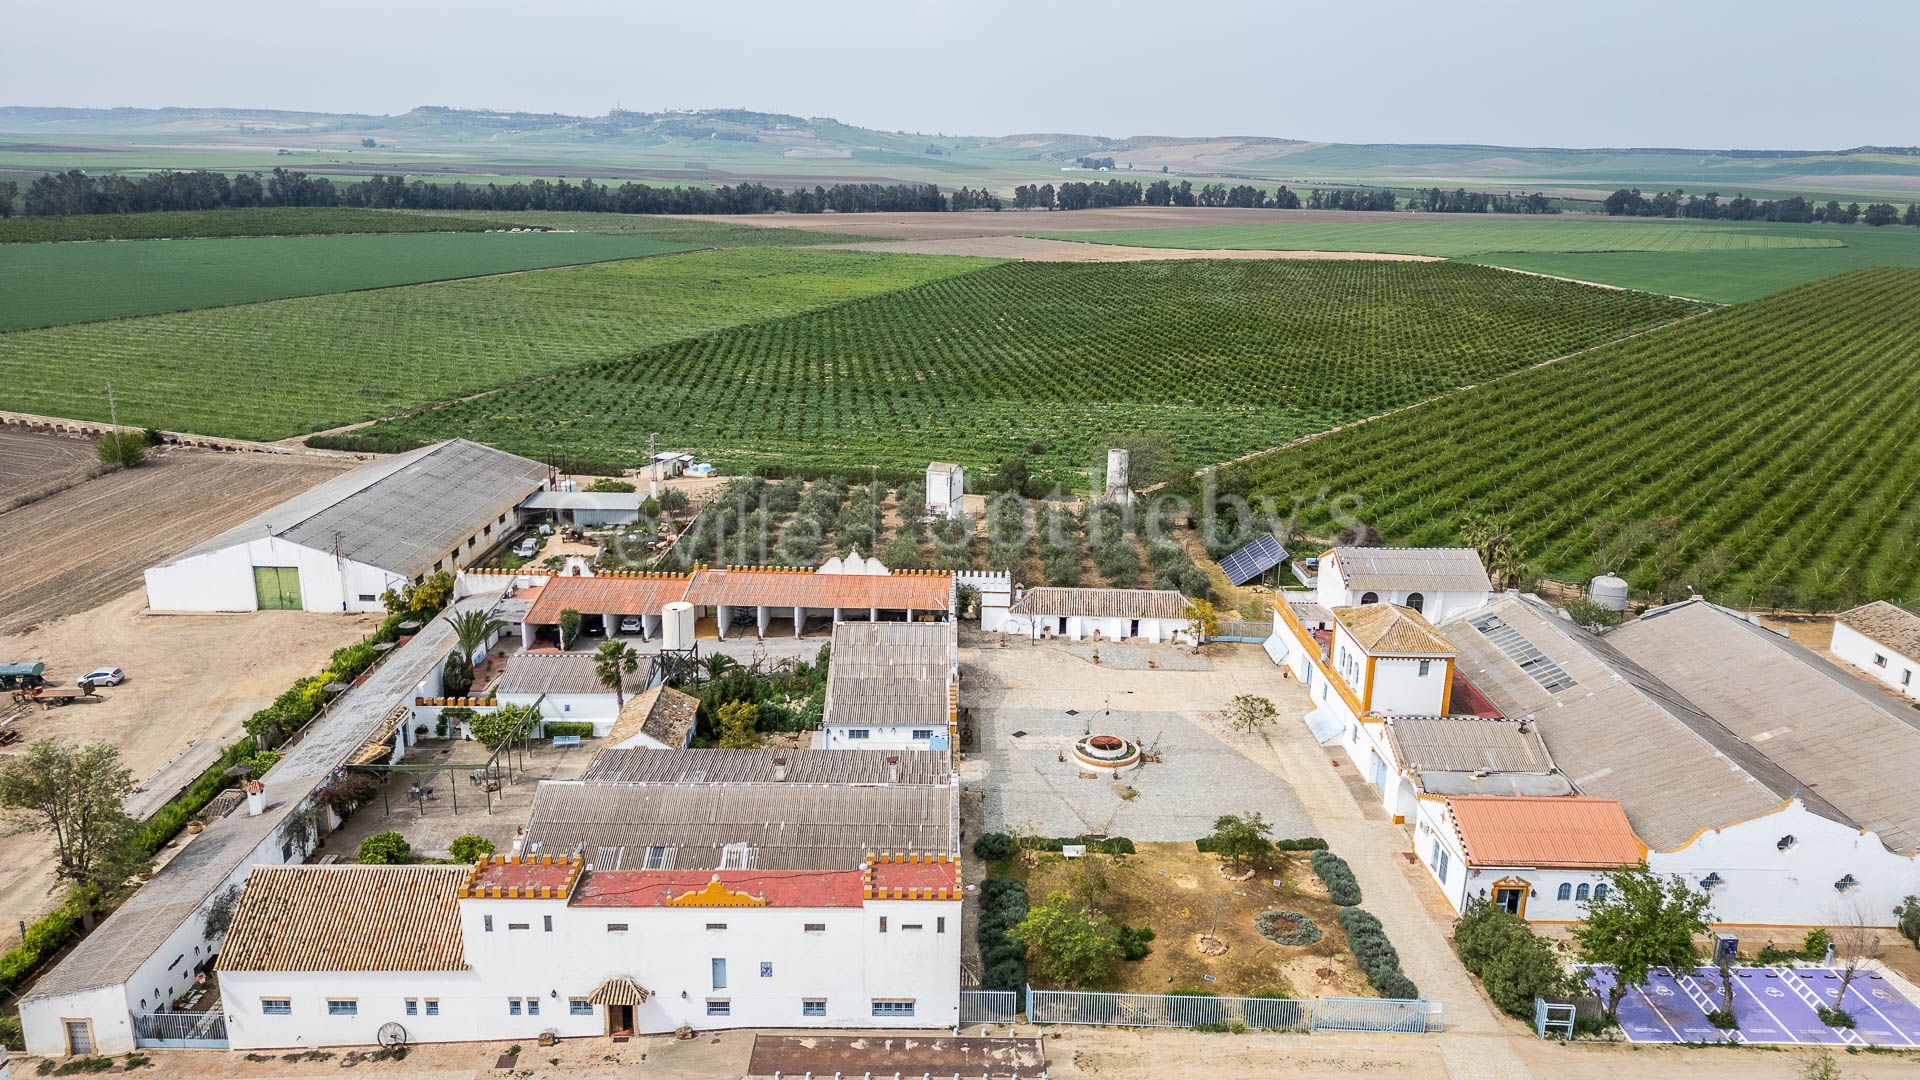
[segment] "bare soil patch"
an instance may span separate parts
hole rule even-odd
[[[1126,262],[1198,259],[1254,260],[1271,259],[1307,259],[1393,261],[1441,261],[1431,256],[1356,252],[1211,249],[1169,249],[1073,242],[1015,235],[996,235],[915,240],[882,241],[822,246],[860,251],[917,254],[979,256],[1038,262]]]
[[[1284,211],[1236,208],[1158,207],[1139,206],[1066,211],[990,211],[833,214],[685,215],[691,219],[905,240],[1011,235],[1025,233],[1150,228],[1172,228],[1297,222],[1457,220],[1459,215],[1412,213],[1383,214],[1351,211]],[[1540,220],[1522,215],[1475,215],[1475,220]]]
[[[0,584],[0,634],[18,632],[59,617],[94,608],[141,584],[144,569],[324,480],[352,463],[315,457],[225,453],[169,447],[152,451],[147,464],[88,480],[0,516],[0,550],[8,554],[8,573]],[[45,443],[41,452],[57,467],[72,467],[65,447]]]
[[[1135,856],[1091,856],[1070,860],[1058,854],[1035,853],[1030,868],[1023,857],[1014,859],[1013,871],[1026,879],[1030,904],[1038,907],[1053,891],[1073,894],[1077,877],[1091,867],[1104,874],[1108,887],[1095,898],[1092,906],[1116,923],[1151,927],[1156,934],[1148,955],[1140,961],[1119,961],[1113,991],[1141,993],[1199,990],[1225,995],[1281,994],[1292,997],[1375,995],[1350,952],[1334,907],[1313,875],[1305,853],[1274,853],[1253,862],[1254,874],[1237,882],[1219,873],[1220,857],[1199,853],[1191,842],[1138,843]],[[1260,912],[1276,908],[1305,914],[1321,928],[1322,938],[1310,946],[1282,946],[1258,934],[1253,921]],[[1206,956],[1194,946],[1199,936],[1212,934],[1227,946],[1224,953]]]
[[[18,503],[83,480],[96,468],[96,451],[92,443],[82,439],[20,430],[15,428],[0,428],[0,512],[4,512]]]
[[[241,734],[245,717],[268,704],[296,679],[317,672],[333,650],[366,636],[379,621],[372,615],[336,615],[281,611],[209,615],[152,615],[144,611],[144,593],[135,589],[91,610],[0,638],[0,658],[44,661],[49,681],[65,686],[91,666],[113,664],[128,672],[125,684],[100,689],[100,700],[48,710],[32,707],[16,713],[10,701],[0,697],[0,717],[25,740],[52,737],[75,745],[105,740],[116,744],[137,785],[143,785],[179,756],[216,752]],[[39,835],[0,838],[0,929],[51,910],[50,843]],[[189,782],[206,766],[190,761],[166,772],[165,783]],[[155,784],[154,799],[165,798]]]

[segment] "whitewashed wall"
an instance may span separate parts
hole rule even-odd
[[[1910,697],[1920,698],[1920,660],[1904,656],[1889,647],[1880,644],[1849,627],[1835,623],[1830,648],[1834,654],[1870,677]],[[1885,666],[1875,663],[1875,656],[1886,658]]]
[[[253,570],[257,566],[293,566],[299,569],[303,610],[315,612],[375,612],[384,610],[378,597],[389,589],[404,586],[404,577],[278,538],[262,538],[145,571],[149,608],[159,611],[249,611],[258,609]]]

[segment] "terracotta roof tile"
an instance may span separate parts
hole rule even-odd
[[[858,869],[820,871],[794,870],[689,871],[625,870],[590,871],[571,899],[572,906],[617,908],[666,906],[670,900],[679,900],[679,906],[820,908],[861,906],[864,900],[862,876]],[[722,888],[715,891],[717,903],[699,903],[695,896],[711,888],[716,880]],[[720,897],[722,890],[733,898]]]
[[[697,717],[698,698],[662,684],[627,700],[605,740],[606,746],[615,747],[637,735],[643,734],[670,749],[679,749],[685,746]]]
[[[1641,864],[1647,853],[1617,800],[1575,796],[1541,797],[1515,796],[1453,796],[1446,800],[1470,865],[1486,867],[1537,867],[1607,869]]]
[[[254,867],[235,910],[216,966],[223,971],[359,972],[409,972],[466,970],[457,897],[470,868],[458,866],[289,865]]]
[[[526,618],[527,623],[538,625],[557,625],[561,611],[571,608],[584,614],[658,615],[667,603],[683,599],[691,580],[690,575],[658,575],[638,576],[608,575],[579,577],[554,575],[543,585]]]
[[[1453,656],[1456,652],[1453,643],[1419,613],[1404,607],[1387,603],[1333,608],[1332,615],[1345,628],[1358,646],[1370,655]]]
[[[1842,613],[1835,618],[1837,622],[1908,658],[1920,658],[1920,616],[1886,601],[1875,601]]]

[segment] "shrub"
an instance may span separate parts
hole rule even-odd
[[[580,612],[571,608],[561,610],[559,617],[558,630],[561,648],[566,649],[570,648],[579,635],[582,621],[582,616]]]
[[[1418,998],[1417,987],[1399,970],[1399,957],[1377,917],[1358,907],[1347,906],[1340,909],[1336,915],[1347,933],[1349,944],[1357,963],[1377,992],[1387,998]]]
[[[409,861],[411,854],[410,846],[403,836],[395,831],[371,835],[362,841],[358,850],[358,861],[364,864],[400,864]]]
[[[1575,991],[1574,980],[1564,971],[1551,944],[1536,935],[1524,920],[1490,904],[1476,900],[1453,928],[1454,947],[1469,971],[1480,977],[1491,1000],[1507,1014],[1523,1019],[1531,1016],[1535,997],[1559,997]]]
[[[1844,1010],[1822,1005],[1817,1007],[1817,1012],[1821,1021],[1829,1027],[1850,1029],[1856,1027],[1856,1021],[1850,1013]]]
[[[1893,911],[1897,918],[1899,932],[1918,947],[1920,947],[1920,897],[1909,896]]]
[[[1331,901],[1336,905],[1347,907],[1358,905],[1362,900],[1362,895],[1358,884],[1345,860],[1327,850],[1315,850],[1310,860],[1312,869],[1328,889]]]
[[[1011,857],[1017,849],[1014,839],[1006,833],[985,833],[976,839],[973,846],[974,854],[981,859],[991,862],[997,862]]]
[[[1016,878],[990,878],[980,886],[981,914],[976,927],[976,940],[984,966],[983,985],[990,989],[1017,990],[1026,984],[1025,946],[1008,935],[1007,931],[1023,922],[1028,912],[1028,903],[1024,884]]]
[[[1833,940],[1830,932],[1826,929],[1817,928],[1807,931],[1803,939],[1801,954],[1804,959],[1818,960],[1824,957]]]
[[[584,490],[591,493],[633,493],[636,489],[633,483],[606,477],[602,477],[589,484]]]
[[[1323,933],[1315,921],[1301,913],[1280,909],[1269,909],[1258,914],[1255,919],[1255,929],[1264,937],[1278,944],[1290,946],[1302,946],[1314,944],[1322,939]]]
[[[115,431],[101,435],[96,446],[98,459],[102,465],[111,469],[136,467],[144,462],[147,442],[139,433]]]
[[[568,736],[589,737],[593,735],[594,724],[589,721],[548,721],[543,724],[544,734],[549,737],[563,737]]]
[[[1150,953],[1150,943],[1155,939],[1155,932],[1149,927],[1135,928],[1122,923],[1118,929],[1118,939],[1122,959],[1136,961],[1144,959]]]
[[[494,843],[488,838],[473,834],[467,834],[455,838],[450,845],[451,856],[458,862],[467,863],[476,863],[493,853],[495,849]]]

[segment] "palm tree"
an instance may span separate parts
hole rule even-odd
[[[449,614],[443,618],[454,628],[461,653],[470,662],[475,652],[495,634],[505,629],[507,625],[486,611],[477,609]]]
[[[719,678],[728,672],[741,666],[733,658],[721,653],[713,653],[706,657],[703,662],[707,681],[712,681]]]
[[[624,707],[623,690],[624,679],[638,671],[639,657],[636,651],[626,642],[610,640],[602,643],[595,653],[596,674],[601,682],[616,694],[616,709]]]

